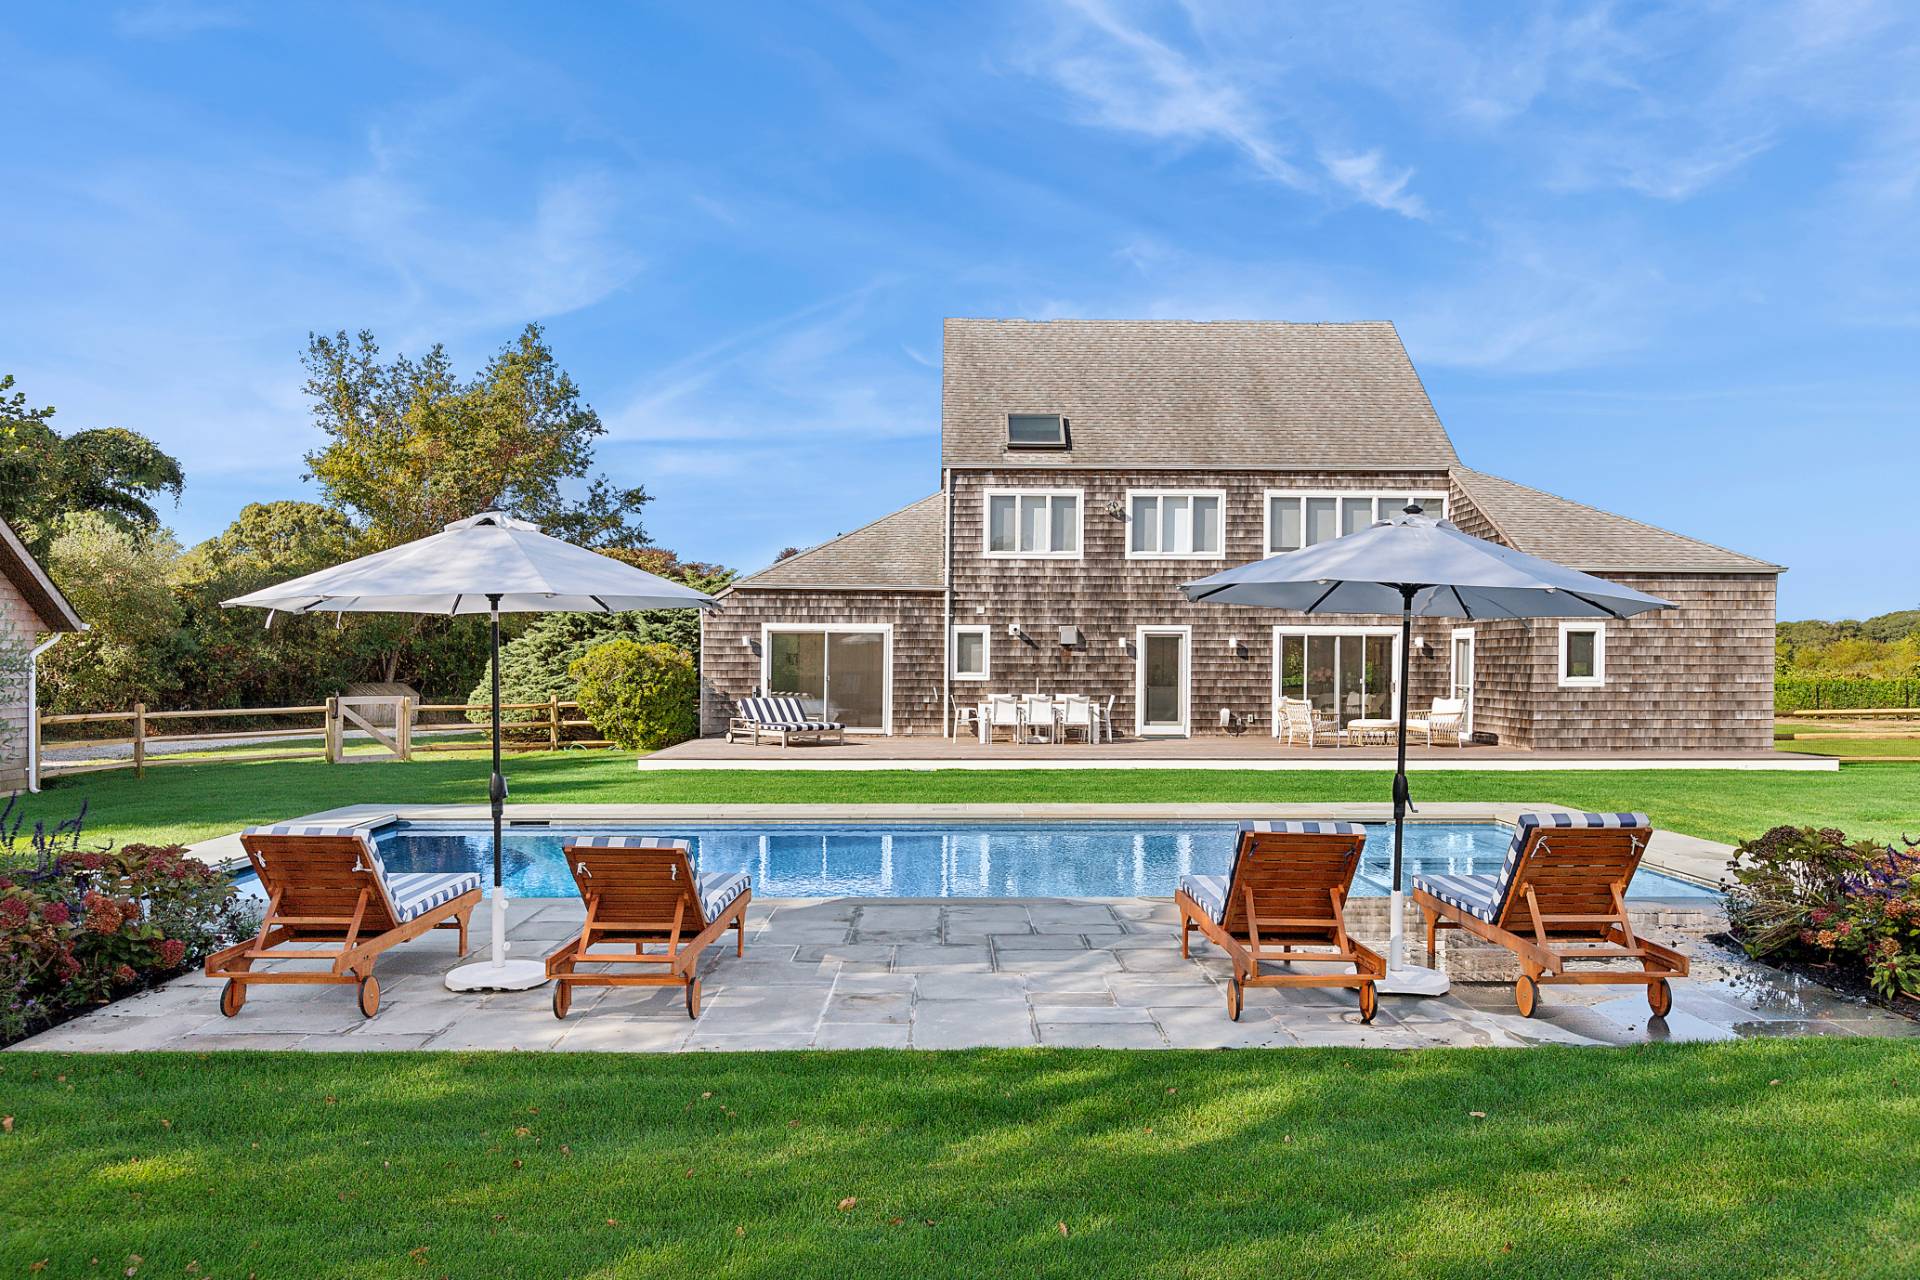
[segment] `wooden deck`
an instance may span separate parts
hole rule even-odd
[[[719,737],[697,739],[652,754],[639,761],[642,769],[745,767],[762,768],[1136,768],[1392,769],[1395,755],[1393,746],[1285,747],[1269,736],[1250,733],[1242,736],[1212,735],[1180,739],[1124,739],[1110,743],[1014,744],[1003,741],[985,747],[972,737],[849,735],[844,744],[798,744],[784,748],[770,744],[730,743]],[[1501,746],[1435,747],[1409,744],[1408,761],[1413,769],[1524,770],[1570,768],[1724,768],[1828,771],[1836,766],[1829,760],[1771,750],[1721,753],[1541,752]]]

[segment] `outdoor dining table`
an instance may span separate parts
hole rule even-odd
[[[1093,721],[1092,741],[1099,742],[1103,733],[1106,742],[1113,742],[1113,731],[1099,699],[1090,699]],[[990,719],[991,703],[983,699],[975,708],[975,722],[978,739],[981,745],[990,745],[993,727]],[[1052,722],[1048,727],[1048,742],[1059,741],[1065,713],[1065,699],[1056,697],[1050,700]],[[1023,729],[1030,727],[1025,724],[1023,707]]]

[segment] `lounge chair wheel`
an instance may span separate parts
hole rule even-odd
[[[1369,983],[1359,988],[1359,1007],[1362,1024],[1369,1024],[1374,1020],[1378,1006],[1378,997],[1377,992],[1373,984]]]
[[[565,1019],[570,1009],[572,988],[570,983],[563,981],[555,981],[552,999],[552,1009],[556,1019]]]
[[[1515,983],[1515,998],[1520,1016],[1531,1018],[1536,1011],[1539,997],[1538,983],[1532,977],[1523,975]]]
[[[380,986],[377,978],[370,975],[360,980],[358,994],[358,1005],[363,1016],[370,1019],[377,1013],[380,1000]]]
[[[230,978],[222,989],[219,1004],[220,1010],[224,1016],[231,1018],[238,1014],[246,1001],[247,995],[244,985]]]
[[[697,1019],[699,1015],[701,982],[697,977],[687,983],[686,992],[686,999],[687,1007],[690,1018]]]
[[[1236,1021],[1240,1019],[1244,1004],[1244,990],[1240,981],[1236,978],[1228,981],[1226,994],[1228,1015],[1230,1020]]]
[[[1667,979],[1662,978],[1648,985],[1647,990],[1649,1004],[1653,1017],[1664,1018],[1671,1011],[1673,1000],[1671,986]]]

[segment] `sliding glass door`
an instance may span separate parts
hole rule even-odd
[[[766,630],[763,647],[763,691],[770,695],[798,695],[808,716],[841,723],[850,729],[890,732],[888,697],[890,681],[890,635],[882,627],[779,627]]]
[[[1392,631],[1335,631],[1327,629],[1275,630],[1275,698],[1305,699],[1342,726],[1355,719],[1390,719],[1394,717],[1398,638]]]

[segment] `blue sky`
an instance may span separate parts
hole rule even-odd
[[[1784,563],[1782,617],[1859,615],[1920,604],[1912,475],[1920,431],[1920,8],[1902,3],[1502,6],[1049,2],[914,9],[861,4],[236,7],[192,2],[15,9],[0,34],[10,85],[0,201],[10,304],[0,310],[0,364],[66,428],[118,424],[154,434],[185,461],[190,489],[170,521],[188,541],[219,530],[245,500],[306,495],[299,455],[314,444],[297,361],[309,330],[372,328],[390,353],[443,341],[467,369],[536,319],[610,428],[601,463],[654,492],[649,532],[684,555],[756,569],[782,547],[840,533],[936,489],[940,326],[945,315],[1395,320],[1467,464]]]

